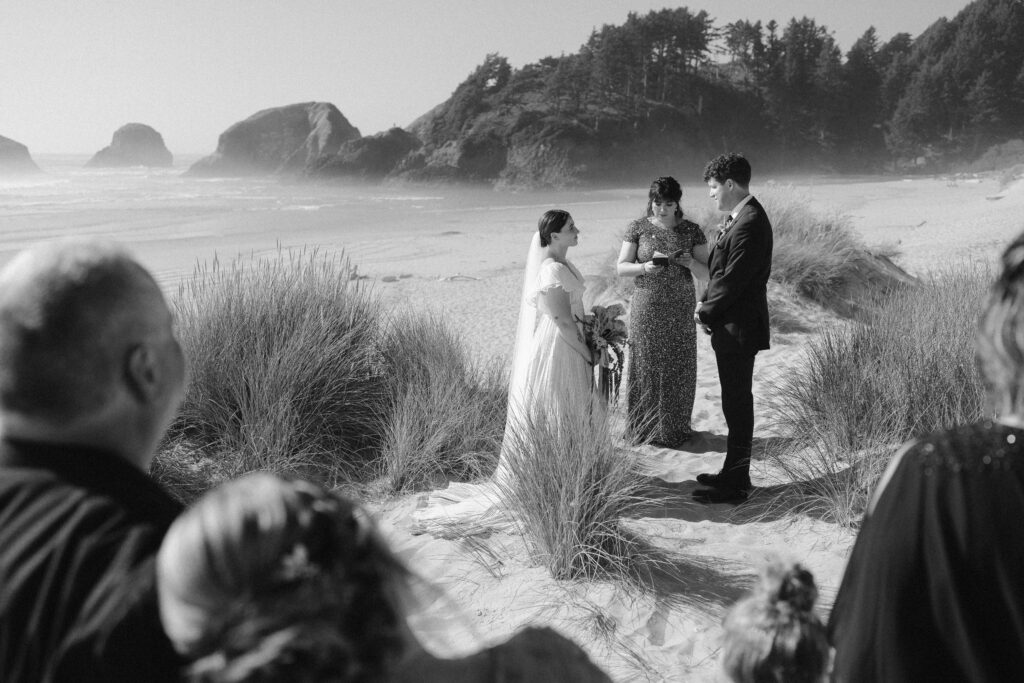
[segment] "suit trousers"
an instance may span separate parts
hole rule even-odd
[[[750,484],[749,472],[754,424],[754,410],[752,390],[752,380],[756,351],[752,353],[716,353],[716,357],[722,396],[722,407],[728,430],[726,457],[720,474],[731,483],[740,488],[749,488]]]

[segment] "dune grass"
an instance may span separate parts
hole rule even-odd
[[[836,212],[819,213],[810,209],[793,188],[771,188],[758,195],[773,225],[775,243],[773,252],[772,279],[795,288],[800,295],[827,307],[833,306],[837,296],[841,296],[848,283],[860,277],[860,271],[872,255],[853,230],[849,217]]]
[[[382,365],[379,351],[380,317],[375,299],[352,275],[353,270],[344,256],[328,257],[314,251],[280,252],[275,257],[239,259],[225,267],[218,262],[197,269],[192,278],[182,284],[173,302],[181,342],[189,361],[191,377],[180,413],[170,432],[171,441],[213,462],[209,470],[229,478],[254,469],[299,474],[333,485],[354,475],[370,461],[379,428],[379,414],[385,397],[381,387]]]
[[[546,567],[554,578],[579,580],[618,579],[640,586],[650,586],[659,571],[670,565],[667,553],[660,552],[625,529],[623,519],[637,516],[645,500],[641,496],[646,481],[631,457],[616,448],[606,411],[596,400],[590,417],[557,419],[535,415],[525,417],[518,429],[510,430],[505,455],[508,476],[499,479],[500,495],[527,542],[535,561]]]
[[[383,338],[381,353],[384,361],[388,408],[382,427],[380,472],[389,493],[440,487],[448,480],[468,481],[490,475],[496,463],[505,421],[507,382],[503,366],[496,361],[482,367],[474,363],[458,334],[442,320],[431,315],[402,312],[390,321]]]
[[[191,375],[183,406],[154,465],[154,475],[182,500],[188,501],[218,482],[257,469],[305,477],[330,486],[359,488],[382,476],[387,491],[429,488],[439,476],[474,478],[492,469],[504,420],[505,382],[498,368],[476,368],[457,334],[429,315],[389,316],[344,257],[308,251],[281,251],[266,258],[241,258],[224,267],[219,261],[199,268],[180,288],[172,303]]]
[[[795,299],[812,303],[846,316],[852,316],[859,307],[868,304],[866,296],[871,291],[879,293],[913,280],[889,261],[897,252],[889,247],[868,249],[854,231],[849,217],[837,212],[821,213],[809,208],[796,189],[788,186],[769,186],[757,189],[756,196],[763,205],[772,223],[774,243],[771,279],[768,290],[770,318],[773,329],[781,333],[811,331],[802,317],[801,307],[792,305]],[[629,301],[634,280],[616,276],[618,251],[608,254],[597,272],[588,274],[587,305]],[[716,238],[723,215],[703,204],[700,209],[686,213],[686,218],[699,224],[710,243]],[[698,298],[706,283],[697,281]]]
[[[795,187],[770,185],[756,190],[756,198],[764,207],[773,228],[773,251],[771,281],[777,286],[769,294],[769,306],[772,311],[785,311],[786,306],[777,299],[791,293],[846,316],[852,315],[865,301],[864,296],[868,290],[881,291],[911,280],[888,260],[896,254],[892,248],[868,248],[854,231],[849,216],[836,212],[821,212],[811,209]],[[703,226],[709,241],[716,238],[721,214],[705,207],[696,213],[694,219]]]
[[[353,278],[354,270],[344,259],[305,251],[295,253],[283,251],[264,259],[253,258],[201,268],[181,288],[173,303],[181,341],[190,360],[191,379],[183,408],[158,459],[155,474],[184,501],[192,499],[217,482],[255,469],[294,474],[336,486],[369,479],[386,493],[430,489],[449,479],[476,480],[493,472],[504,429],[508,378],[501,364],[475,365],[457,333],[435,316],[406,311],[390,315],[382,311],[374,295]],[[627,531],[623,522],[643,501],[637,494],[644,481],[629,458],[616,451],[604,412],[598,409],[586,424],[535,424],[512,450],[522,454],[509,460],[516,484],[506,492],[537,559],[559,578],[617,577],[648,586],[661,565],[671,568],[670,556]]]
[[[457,332],[436,316],[407,311],[389,315],[343,256],[281,251],[274,255],[199,268],[174,299],[181,340],[191,361],[191,381],[182,411],[156,464],[155,474],[186,500],[221,480],[257,469],[300,475],[333,486],[371,483],[386,494],[432,489],[449,480],[473,480],[488,476],[495,466],[504,430],[507,380],[500,364],[474,364]],[[974,329],[947,316],[963,310],[969,297],[967,283],[940,279],[895,297],[856,321],[825,333],[811,349],[807,372],[780,382],[775,398],[786,429],[801,436],[778,461],[806,491],[801,500],[839,501],[849,517],[861,505],[893,443],[971,411],[976,401],[963,390],[974,380],[973,369],[952,362],[963,355],[963,344],[949,337],[955,328]],[[643,587],[680,567],[677,559],[630,532],[626,521],[643,508],[646,479],[617,448],[606,415],[598,409],[585,424],[536,423],[514,437],[507,500],[536,559],[560,579],[619,578]],[[777,234],[773,292],[828,301],[846,283],[843,266],[862,250],[844,219],[815,219],[789,192],[775,199],[762,193]],[[614,276],[614,257],[608,277],[595,279],[587,295],[590,303],[626,299],[629,283]],[[925,339],[936,348],[913,348],[913,339]],[[973,284],[984,276],[962,275]]]
[[[964,264],[925,276],[919,287],[905,288],[864,308],[857,319],[826,329],[807,346],[807,358],[800,371],[781,377],[769,399],[781,431],[792,436],[783,448],[774,449],[767,456],[798,486],[783,489],[790,502],[801,509],[812,509],[843,524],[856,524],[887,462],[901,443],[932,431],[978,420],[986,414],[984,388],[974,358],[974,338],[979,307],[992,276],[988,266]]]

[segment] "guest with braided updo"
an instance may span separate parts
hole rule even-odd
[[[502,644],[461,659],[438,659],[425,651],[407,625],[405,605],[411,592],[410,574],[375,531],[367,513],[349,501],[308,482],[288,480],[258,472],[227,483],[207,494],[173,524],[159,552],[157,570],[161,622],[175,647],[192,662],[187,672],[188,680],[215,683],[260,683],[264,682],[335,683],[387,681],[429,683],[458,680],[470,683],[498,680],[565,681],[609,681],[576,645],[548,629],[526,629]]]
[[[724,642],[722,652],[722,665],[730,680],[736,683],[817,683],[824,680],[827,672],[830,654],[824,626],[813,609],[818,593],[812,574],[798,564],[790,565],[774,561],[764,569],[760,582],[748,596],[733,606],[724,621]]]
[[[303,481],[285,481],[268,474],[253,474],[217,488],[175,521],[158,555],[158,583],[162,622],[175,647],[193,660],[191,679],[201,681],[349,681],[382,679],[390,663],[399,660],[405,648],[404,626],[395,590],[406,572],[369,525],[364,513],[350,502]]]

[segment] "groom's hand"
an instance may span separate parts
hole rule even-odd
[[[703,302],[697,302],[694,312],[694,321],[697,326],[707,335],[711,335],[712,332],[710,327],[702,322],[699,316],[699,314]]]

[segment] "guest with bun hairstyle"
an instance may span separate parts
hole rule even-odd
[[[818,683],[825,680],[829,663],[830,651],[824,626],[814,609],[818,593],[812,574],[798,564],[789,565],[774,561],[763,570],[760,582],[750,595],[733,606],[724,621],[725,634],[721,658],[723,669],[733,683]]]
[[[995,418],[937,432],[908,443],[893,458],[868,507],[846,568],[829,622],[829,635],[836,652],[834,680],[855,683],[878,681],[1024,681],[1024,537],[1020,531],[1024,512],[1024,233],[1003,252],[1001,272],[990,291],[980,319],[976,345],[978,359]]]
[[[346,499],[305,481],[288,481],[267,473],[256,473],[228,482],[205,496],[173,524],[158,555],[157,575],[161,622],[175,647],[192,662],[185,675],[192,681],[227,683],[286,681],[291,683],[404,682],[575,681],[602,683],[610,681],[577,645],[548,629],[526,629],[504,643],[461,659],[442,659],[427,653],[406,624],[405,608],[411,594],[411,574],[390,551],[363,510]]]

